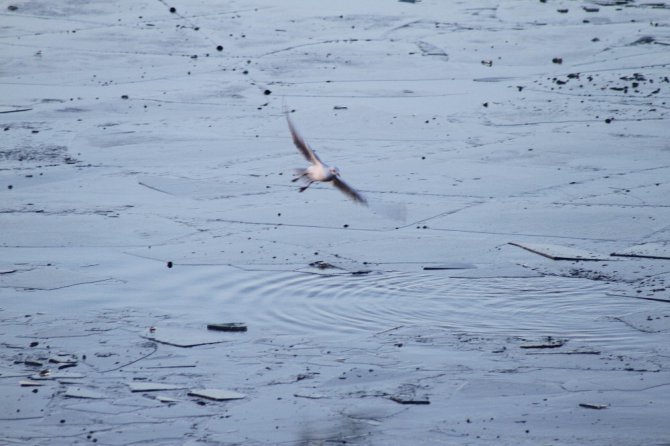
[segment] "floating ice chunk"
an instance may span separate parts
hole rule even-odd
[[[408,395],[398,394],[400,395],[394,395],[390,396],[391,400],[400,404],[406,404],[425,405],[430,404],[429,398],[425,397],[417,397],[413,395]]]
[[[245,394],[227,390],[219,389],[205,388],[207,389],[194,389],[189,391],[189,395],[199,397],[220,401],[242,399],[246,397]]]
[[[670,312],[658,310],[645,310],[628,314],[614,318],[620,321],[635,329],[645,333],[662,333],[660,332],[670,333]]]
[[[314,393],[296,393],[295,392],[294,397],[298,398],[313,399],[321,399],[328,398],[328,396],[322,394]]]
[[[208,324],[207,327],[208,330],[220,331],[233,332],[242,332],[247,331],[247,327],[244,323],[238,322],[234,322],[230,323],[220,323]]]
[[[161,391],[176,390],[183,389],[186,387],[181,386],[163,383],[141,382],[131,382],[127,384],[130,388],[131,392],[140,392]]]
[[[416,44],[422,52],[423,56],[441,56],[448,60],[448,55],[444,49],[425,41],[417,41]]]
[[[658,259],[666,259],[670,260],[670,242],[651,242],[630,247],[626,249],[612,253],[613,256],[640,257]]]
[[[605,404],[585,403],[581,403],[580,402],[579,407],[591,409],[600,410],[605,409],[609,407],[609,405]]]
[[[508,244],[525,249],[532,252],[554,260],[586,260],[590,261],[607,260],[612,260],[610,256],[589,251],[573,248],[558,245],[529,243],[521,243],[511,242]]]
[[[92,399],[103,399],[106,397],[99,393],[90,390],[79,388],[69,388],[63,396],[71,398]]]
[[[475,269],[476,267],[475,265],[470,263],[456,262],[452,262],[450,263],[432,264],[424,266],[422,270],[440,270],[471,269]]]
[[[109,277],[94,276],[80,271],[76,271],[53,267],[42,267],[29,270],[12,272],[8,271],[0,277],[0,286],[20,289],[33,290],[53,290],[71,287],[80,285],[96,283],[110,280]]]
[[[82,374],[72,373],[50,372],[51,373],[35,374],[29,377],[34,380],[51,380],[72,379],[82,379],[86,376]]]

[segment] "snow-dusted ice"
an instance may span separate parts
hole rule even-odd
[[[556,0],[284,1],[137,0],[133,1],[17,0],[0,4],[0,444],[305,445],[309,444],[662,445],[670,439],[670,282],[670,125],[669,121],[670,10],[665,2]],[[282,105],[291,104],[291,118],[330,166],[337,165],[356,192],[314,185],[298,194],[288,171],[298,159]],[[207,330],[242,322],[244,333]],[[366,207],[351,204],[356,197],[365,197]]]

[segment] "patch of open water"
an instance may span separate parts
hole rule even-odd
[[[208,316],[245,321],[251,330],[260,329],[271,334],[326,335],[335,336],[360,332],[378,332],[402,325],[418,325],[449,328],[455,332],[486,336],[565,337],[578,341],[621,345],[639,341],[630,331],[612,322],[611,318],[633,310],[635,304],[629,300],[615,299],[606,295],[608,284],[601,282],[560,277],[461,279],[433,273],[377,272],[359,276],[306,274],[293,272],[249,272],[207,267],[182,270],[169,286],[191,301],[182,303],[193,316],[203,310]]]

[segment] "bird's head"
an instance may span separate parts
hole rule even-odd
[[[339,177],[340,175],[339,169],[336,167],[330,167],[329,172],[334,175]]]

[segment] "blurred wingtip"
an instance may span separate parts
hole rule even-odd
[[[366,201],[366,205],[376,214],[400,222],[406,222],[407,216],[407,209],[405,204],[396,202],[374,201],[370,202]]]

